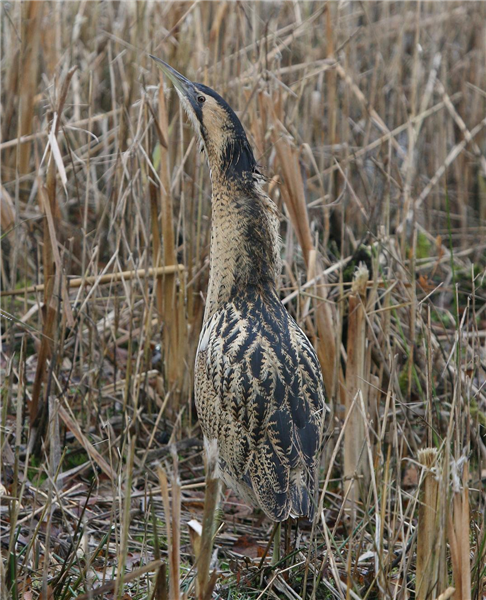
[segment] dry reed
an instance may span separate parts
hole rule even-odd
[[[422,484],[423,488],[421,493],[417,527],[416,588],[416,599],[421,600],[439,596],[445,584],[444,577],[446,541],[444,535],[444,529],[441,525],[440,520],[441,513],[445,512],[447,504],[440,497],[440,480],[442,476],[436,448],[426,448],[419,451],[418,460],[424,468],[425,473]]]
[[[369,472],[370,468],[366,446],[365,428],[367,424],[367,387],[366,383],[369,379],[369,373],[365,373],[366,333],[366,288],[369,276],[369,272],[365,265],[360,265],[354,274],[352,290],[348,300],[348,324],[346,390],[346,416],[349,414],[347,427],[345,431],[344,442],[344,478],[345,482],[344,491],[350,503],[351,508],[353,528],[355,519],[356,503],[360,496],[366,496],[370,478]]]
[[[479,599],[484,592],[486,539],[484,524],[485,413],[486,125],[485,3],[321,2],[232,2],[94,3],[3,2],[1,19],[0,356],[0,596],[20,599],[122,596],[136,598],[196,597],[198,575],[214,597],[403,598],[410,596]],[[266,190],[280,209],[283,265],[279,292],[285,305],[316,346],[330,403],[319,480],[320,504],[315,524],[300,523],[293,551],[272,567],[265,553],[272,525],[226,490],[222,495],[219,532],[207,525],[204,560],[191,553],[187,522],[202,522],[215,505],[215,493],[204,503],[205,478],[201,435],[193,403],[193,366],[207,288],[211,204],[209,172],[172,89],[165,86],[147,53],[159,55],[185,75],[213,87],[234,107],[245,127],[267,182]],[[434,518],[434,475],[414,462],[423,448],[438,450],[441,473]],[[369,276],[366,292],[352,285],[358,264],[365,263]],[[174,448],[178,469],[169,468],[161,489],[158,468]],[[346,498],[353,499],[353,528],[349,528]],[[425,573],[432,561],[435,581]]]

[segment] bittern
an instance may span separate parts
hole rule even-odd
[[[212,186],[212,213],[209,281],[204,315],[195,364],[195,403],[206,442],[216,441],[221,479],[244,499],[263,510],[272,521],[280,522],[292,517],[306,516],[312,520],[315,509],[316,475],[325,400],[321,369],[313,346],[283,305],[276,290],[280,267],[279,219],[276,204],[262,191],[263,180],[241,122],[226,101],[209,87],[190,81],[160,59],[152,56],[161,70],[172,82],[205,152],[210,170]]]

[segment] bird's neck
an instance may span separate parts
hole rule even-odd
[[[233,188],[237,188],[240,184],[245,183],[244,187],[253,188],[252,180],[253,174],[256,169],[256,162],[253,153],[246,136],[234,137],[220,132],[219,137],[213,133],[212,138],[205,140],[205,145],[206,155],[211,174],[213,188],[213,192],[227,188],[230,184]]]
[[[204,320],[206,321],[223,305],[237,294],[244,294],[250,285],[263,289],[275,288],[280,267],[279,246],[279,223],[276,205],[258,187],[246,188],[234,182],[218,182],[213,179],[212,213],[209,284]]]

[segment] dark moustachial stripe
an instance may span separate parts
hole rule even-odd
[[[245,181],[249,186],[253,184],[253,174],[256,168],[256,162],[252,151],[246,138],[243,140],[231,140],[227,142],[222,152],[222,170],[226,173],[229,178],[233,178]]]
[[[228,122],[225,126],[229,130],[228,140],[221,152],[221,170],[229,180],[236,179],[241,182],[245,182],[249,185],[253,184],[252,176],[257,167],[256,161],[252,150],[240,121],[233,110],[223,98],[213,90],[203,84],[197,83],[195,87],[206,95],[212,96],[226,112],[228,117]],[[197,105],[197,118],[202,123],[204,132],[204,111]]]

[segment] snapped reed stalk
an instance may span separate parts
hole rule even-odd
[[[72,289],[78,288],[85,285],[87,286],[118,283],[118,282],[147,277],[158,277],[165,274],[171,274],[184,271],[184,265],[167,265],[167,266],[145,269],[132,270],[93,276],[77,277],[67,279],[66,284],[67,288]],[[12,290],[8,290],[0,292],[0,297],[18,295],[23,295],[41,292],[45,290],[45,284],[36,285]]]
[[[197,571],[197,590],[198,600],[210,600],[216,582],[217,572],[210,573],[210,569],[215,531],[215,514],[218,503],[220,486],[218,474],[218,453],[215,439],[207,443],[206,460],[206,483],[204,507],[202,532],[199,544],[199,552],[196,557],[198,566]]]
[[[151,600],[169,600],[167,585],[167,574],[166,576],[167,568],[165,563],[159,567],[156,575],[154,588],[152,593]]]
[[[181,506],[181,486],[178,473],[177,458],[174,451],[173,455],[174,463],[174,472],[171,477],[171,483],[170,487],[172,498],[172,503],[169,499],[169,486],[166,471],[159,466],[158,473],[164,508],[165,520],[167,536],[167,545],[169,560],[169,600],[180,600],[180,528]]]
[[[453,597],[457,600],[467,600],[471,598],[471,579],[470,542],[469,538],[470,526],[469,491],[468,485],[469,477],[469,467],[467,458],[463,457],[457,461],[453,461],[451,465],[452,489],[452,498],[448,526],[448,536],[450,547],[453,578],[456,591]]]
[[[354,515],[357,501],[360,495],[359,489],[367,490],[370,474],[370,467],[366,450],[366,437],[365,433],[366,421],[366,415],[361,412],[362,405],[367,413],[366,399],[368,394],[366,388],[369,378],[365,371],[366,345],[366,318],[365,313],[366,291],[369,275],[367,267],[361,264],[356,271],[349,300],[348,332],[347,339],[346,394],[345,411],[349,418],[347,427],[344,436],[344,469],[345,493],[348,498],[350,512]],[[363,405],[359,400],[362,395]]]
[[[418,461],[424,468],[424,475],[420,497],[417,530],[416,586],[415,587],[417,600],[425,600],[436,597],[443,591],[445,582],[443,576],[446,563],[445,549],[446,549],[444,528],[440,518],[445,510],[444,500],[440,494],[440,481],[442,474],[437,448],[425,448],[418,451]]]

